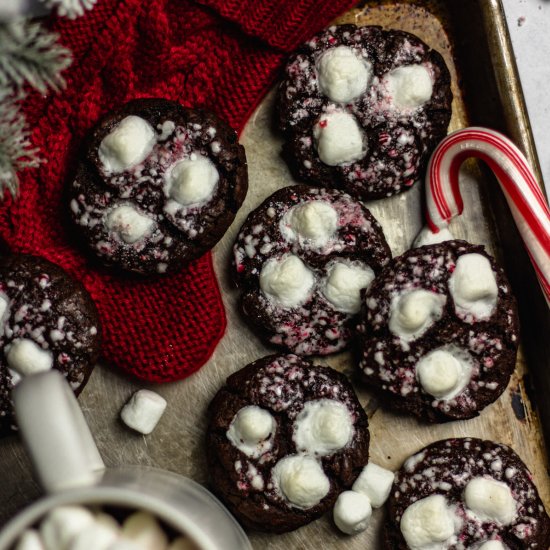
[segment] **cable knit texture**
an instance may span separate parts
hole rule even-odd
[[[130,99],[155,96],[177,100],[186,106],[208,109],[227,119],[234,128],[240,130],[264,93],[273,82],[288,52],[354,3],[347,0],[148,0],[99,0],[94,10],[76,21],[52,19],[48,25],[61,36],[60,41],[73,51],[74,62],[66,72],[67,86],[63,93],[46,97],[33,93],[24,106],[32,130],[32,141],[41,148],[47,163],[21,174],[21,192],[17,202],[7,196],[0,206],[0,233],[13,251],[39,254],[60,265],[84,283],[98,305],[103,324],[105,361],[148,381],[162,382],[185,378],[207,361],[225,330],[225,314],[209,254],[193,262],[178,275],[153,280],[118,277],[91,265],[72,240],[63,188],[74,175],[79,147],[86,132],[109,110]]]

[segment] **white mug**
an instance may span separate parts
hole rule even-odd
[[[16,416],[20,431],[39,480],[48,495],[27,508],[7,524],[0,533],[0,550],[10,550],[24,530],[37,524],[46,513],[57,506],[70,504],[100,506],[106,505],[148,511],[172,528],[187,536],[202,550],[248,550],[252,548],[246,534],[227,510],[213,495],[200,485],[189,479],[173,473],[153,468],[137,466],[106,469],[73,392],[58,371],[49,371],[25,377],[13,390]]]

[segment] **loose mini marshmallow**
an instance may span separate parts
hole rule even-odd
[[[392,102],[393,106],[399,109],[415,109],[421,106],[431,98],[433,89],[433,83],[429,71],[423,65],[410,65],[398,67],[385,76],[383,80],[386,86]]]
[[[336,525],[341,531],[347,534],[352,535],[362,532],[366,529],[370,520],[372,513],[372,508],[368,497],[363,494],[352,491],[344,491],[339,496],[335,504],[333,512],[333,518]]]
[[[234,446],[248,456],[257,458],[266,452],[270,448],[272,443],[269,439],[275,432],[276,428],[276,421],[268,411],[257,406],[252,405],[241,408],[237,413],[233,419],[226,434],[228,438]]]
[[[490,318],[496,306],[498,294],[496,275],[492,268],[490,261],[483,255],[475,253],[461,255],[457,261],[455,269],[449,280],[449,289],[454,301],[457,314],[462,315],[472,315],[478,320],[485,320]]]
[[[447,548],[447,544],[435,545],[437,543],[446,543],[455,533],[457,524],[460,520],[454,513],[453,509],[448,506],[445,498],[441,495],[432,495],[412,503],[404,512],[400,524],[400,528],[407,544],[411,550],[434,550]]]
[[[472,370],[472,359],[468,352],[454,345],[450,345],[433,350],[421,357],[416,366],[417,377],[424,391],[438,399],[446,401],[452,399],[462,392],[470,382]]]
[[[493,541],[488,541],[479,546],[478,550],[507,550],[507,548],[501,541],[495,540],[491,540]]]
[[[116,529],[108,527],[105,523],[94,521],[93,523],[86,526],[72,538],[67,547],[68,550],[110,550],[112,544],[118,539],[119,533],[118,525]]]
[[[446,296],[441,294],[422,289],[415,289],[400,293],[393,297],[390,306],[390,310],[389,329],[393,334],[406,341],[411,341],[416,339],[426,332],[428,328],[441,318],[446,301]]]
[[[330,489],[330,482],[319,463],[312,457],[305,455],[290,455],[279,461],[272,470],[273,480],[276,487],[282,496],[286,498],[291,504],[299,508],[308,509],[318,504],[328,493]]]
[[[168,176],[169,190],[169,196],[181,205],[186,206],[205,203],[211,198],[219,180],[219,174],[215,166],[210,159],[201,155],[198,156],[194,159],[188,159],[177,162],[171,169]]]
[[[46,550],[39,535],[37,531],[32,529],[28,529],[20,537],[17,544],[13,550]]]
[[[466,486],[464,493],[464,500],[467,507],[479,518],[484,521],[493,521],[503,525],[508,525],[515,520],[517,504],[508,485],[492,478],[478,477],[471,480]]]
[[[314,275],[298,257],[292,254],[290,254],[281,258],[271,259],[263,265],[260,275],[260,288],[268,298],[285,307],[295,307],[305,302],[309,296],[315,281]]]
[[[132,514],[123,522],[121,533],[121,539],[129,541],[136,544],[140,550],[165,550],[168,545],[168,540],[164,531],[154,516],[146,512],[140,511]]]
[[[385,502],[389,496],[394,479],[394,473],[371,462],[369,462],[364,468],[352,486],[353,491],[364,494],[369,500],[373,508],[381,507]]]
[[[416,237],[413,243],[411,248],[415,248],[428,245],[435,244],[451,240],[454,240],[454,237],[449,230],[450,229],[444,228],[439,231],[440,232],[434,233],[428,226],[423,227]]]
[[[130,115],[119,122],[114,128],[102,141],[99,147],[98,154],[104,168],[107,172],[118,173],[122,172],[141,163],[151,152],[156,142],[156,135],[152,126],[145,120],[137,116]]]
[[[356,161],[364,157],[366,153],[366,138],[354,116],[346,112],[336,111],[336,112],[323,114],[315,125],[313,132],[319,157],[322,162],[330,166],[334,166],[348,164]]]
[[[350,48],[346,46],[339,46],[325,51],[319,58],[317,64],[319,90],[331,100],[337,103],[346,103],[350,102],[365,92],[372,75],[371,66],[364,61]]]
[[[146,236],[150,231],[154,225],[154,220],[139,212],[132,206],[126,204],[118,206],[108,212],[105,219],[105,223],[108,229],[118,235],[125,243],[132,244]]]
[[[61,506],[52,510],[41,523],[39,529],[42,541],[46,550],[68,550],[71,540],[82,531],[94,523],[94,517],[91,512],[84,508],[79,506]]]
[[[121,411],[121,418],[127,426],[145,435],[150,434],[155,428],[166,408],[167,404],[166,400],[153,391],[143,389],[134,393],[131,398],[126,404]]]
[[[338,225],[338,213],[329,203],[319,200],[307,202],[292,208],[284,215],[281,221],[281,233],[290,241],[301,238],[307,240],[309,244],[318,247],[323,247],[334,234]]]
[[[198,550],[196,545],[188,538],[181,537],[174,540],[170,545],[167,550]]]
[[[320,456],[329,455],[343,448],[351,441],[353,434],[353,420],[347,407],[339,401],[328,399],[320,399],[306,402],[302,410],[295,419],[293,437],[297,450]]]
[[[43,349],[32,340],[23,338],[14,340],[10,345],[6,346],[6,359],[10,368],[21,376],[26,376],[38,372],[50,370],[53,365],[53,356],[51,351]]]
[[[335,262],[329,267],[326,282],[322,290],[323,294],[328,301],[338,310],[346,313],[355,314],[359,312],[361,308],[361,290],[367,288],[375,277],[373,270],[370,267],[358,262],[351,264],[340,262]]]

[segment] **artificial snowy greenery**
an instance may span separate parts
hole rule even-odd
[[[95,4],[97,0],[41,0],[41,2],[51,9],[55,9],[59,16],[66,17],[73,19],[83,15],[85,11],[91,9]]]

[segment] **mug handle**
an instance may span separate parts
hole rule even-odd
[[[74,488],[93,485],[105,467],[88,426],[74,394],[64,377],[56,369],[24,377],[15,387],[12,392],[16,417],[23,441],[27,449],[41,485],[46,492],[55,493]]]

